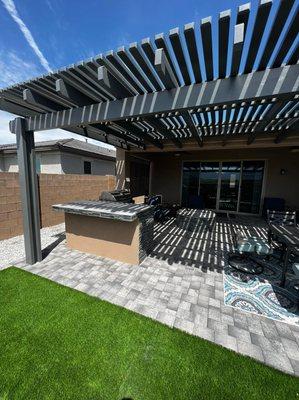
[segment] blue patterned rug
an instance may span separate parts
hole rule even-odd
[[[299,326],[299,295],[293,287],[295,276],[288,272],[285,288],[279,286],[281,278],[281,268],[279,261],[276,257],[272,257],[268,262],[263,262],[264,270],[262,274],[258,275],[251,275],[239,272],[235,270],[227,263],[224,269],[224,304],[246,311],[266,316],[270,318]]]

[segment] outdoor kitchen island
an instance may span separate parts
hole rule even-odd
[[[124,203],[118,202],[96,201],[76,201],[68,203],[52,205],[53,210],[65,212],[66,238],[67,247],[84,252],[132,264],[140,264],[145,258],[150,251],[153,244],[153,230],[154,222],[153,217],[154,207],[146,205]]]

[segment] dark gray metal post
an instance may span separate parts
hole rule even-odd
[[[26,263],[33,264],[42,260],[40,233],[40,224],[39,201],[35,158],[34,141],[34,131],[25,131],[25,120],[19,117],[15,119],[14,132],[16,133],[19,171],[19,176],[21,196],[23,216],[24,237],[26,257]]]

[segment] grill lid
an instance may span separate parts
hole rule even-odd
[[[104,191],[101,194],[99,200],[103,201],[107,201],[122,202],[131,203],[132,201],[132,196],[129,190],[124,189],[124,190]]]

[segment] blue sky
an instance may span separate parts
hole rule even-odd
[[[238,6],[247,2],[239,0],[227,0],[223,1],[209,0],[154,0],[30,0],[0,0],[0,22],[1,26],[0,45],[0,87],[4,87],[70,64],[119,47],[162,32],[167,33],[171,28],[178,27],[182,28],[184,24],[194,21],[198,29],[200,19],[208,16],[217,21],[219,12],[228,9],[232,9],[232,19],[234,19]],[[8,132],[7,123],[13,116],[0,112],[0,143],[13,142],[15,137]],[[251,1],[251,24],[259,1]],[[37,140],[45,140],[51,137],[48,132],[37,134]],[[70,137],[69,133],[55,131],[55,137]],[[271,16],[275,14],[278,1],[274,0]]]

